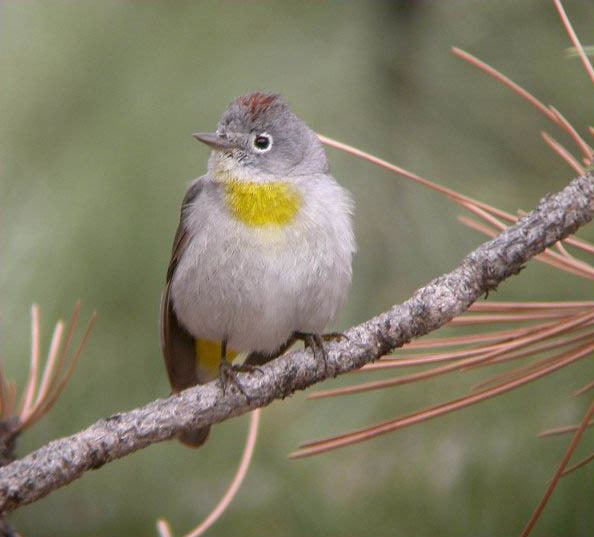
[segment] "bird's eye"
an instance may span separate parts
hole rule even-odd
[[[266,133],[262,133],[255,136],[253,140],[253,144],[254,148],[257,152],[263,153],[269,151],[272,146],[272,137]]]

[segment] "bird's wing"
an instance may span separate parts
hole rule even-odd
[[[180,323],[174,309],[171,296],[171,285],[175,271],[186,249],[191,237],[185,223],[185,214],[189,206],[196,198],[202,189],[202,183],[199,178],[190,187],[186,193],[182,204],[179,224],[175,235],[170,263],[167,271],[166,284],[162,293],[160,317],[160,333],[161,345],[167,371],[173,391],[177,392],[201,382],[196,365],[196,348],[194,339]]]

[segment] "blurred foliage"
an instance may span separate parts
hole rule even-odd
[[[567,115],[577,127],[591,121],[592,90],[576,58],[568,59],[564,51],[570,44],[551,4],[539,0],[478,2],[468,0],[298,3],[280,2],[51,1],[4,1],[0,6],[0,124],[1,298],[2,360],[10,376],[23,383],[27,367],[30,302],[42,304],[46,343],[53,320],[68,314],[77,296],[100,319],[72,382],[51,415],[19,441],[21,455],[56,437],[75,432],[98,418],[167,395],[168,387],[158,345],[158,303],[181,199],[188,181],[204,172],[207,154],[189,135],[212,127],[231,98],[254,89],[278,90],[315,130],[369,151],[503,209],[531,208],[545,192],[562,188],[573,173],[547,149],[538,134],[546,121],[510,92],[450,55],[449,47],[458,45],[498,68]],[[567,397],[591,364],[583,364],[510,395],[455,415],[318,458],[289,462],[285,455],[301,441],[389,417],[461,392],[457,377],[339,400],[306,402],[301,394],[267,409],[254,465],[238,498],[211,534],[296,536],[339,535],[491,536],[517,534],[536,504],[566,445],[566,439],[536,440],[539,429],[579,421],[584,403]],[[196,453],[173,442],[155,446],[101,469],[11,516],[15,527],[26,536],[153,535],[156,516],[167,516],[178,534],[210,512],[235,469],[247,425],[244,417],[216,427],[207,446]],[[335,176],[353,192],[357,204],[356,227],[359,244],[352,295],[339,327],[358,322],[405,298],[428,279],[452,268],[465,253],[485,239],[454,221],[459,211],[439,196],[333,150],[329,154]],[[540,523],[536,534],[585,535],[594,533],[591,468],[562,481]],[[574,299],[591,297],[591,284],[534,263],[491,297],[498,299]],[[592,44],[593,4],[568,0],[564,3],[584,44]],[[583,235],[593,238],[592,226]]]

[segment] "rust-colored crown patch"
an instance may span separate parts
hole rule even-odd
[[[239,97],[239,103],[247,109],[252,117],[255,117],[263,113],[276,103],[280,102],[278,94],[268,94],[260,92],[255,92],[244,96]]]

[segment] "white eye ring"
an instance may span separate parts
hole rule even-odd
[[[273,144],[273,140],[272,136],[265,132],[254,135],[252,142],[252,145],[255,151],[259,153],[263,153],[267,152],[271,149]]]

